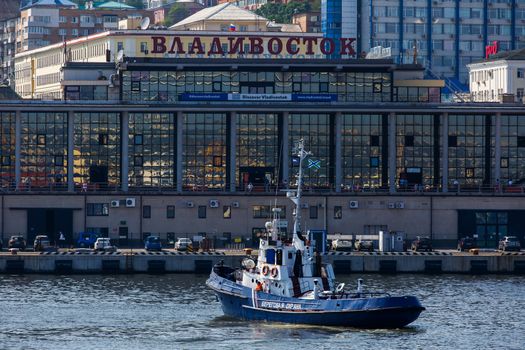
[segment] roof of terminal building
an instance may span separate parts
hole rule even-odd
[[[525,60],[525,48],[521,49],[514,50],[498,52],[498,53],[490,55],[489,58],[480,60],[474,61],[470,64],[481,64],[485,63],[505,60],[508,61],[514,61]],[[469,66],[471,65],[466,65]]]
[[[516,49],[518,50],[506,51],[500,52],[492,55],[486,60],[488,61],[503,60],[525,60],[525,49]]]
[[[260,21],[266,23],[267,19],[252,12],[236,6],[232,3],[226,3],[215,6],[206,8],[169,27],[174,29],[186,25],[206,20],[229,21],[239,22],[246,21]]]
[[[304,70],[310,71],[315,70],[333,69],[335,71],[343,70],[375,71],[379,70],[384,71],[391,71],[404,66],[395,64],[392,59],[376,59],[372,60],[366,59],[298,59],[252,58],[248,59],[240,58],[179,58],[175,59],[165,58],[154,58],[135,57],[131,58],[126,58],[124,69],[133,70],[147,69],[152,70],[175,69],[180,70],[197,68],[201,70],[213,70],[219,68],[257,70],[272,69],[291,70],[295,71]],[[416,65],[413,70],[419,70],[420,66]]]
[[[136,9],[136,7],[131,6],[124,3],[122,3],[114,1],[108,1],[110,2],[105,2],[100,4],[94,5],[94,8],[97,9]]]
[[[40,6],[65,7],[72,7],[77,9],[78,5],[71,1],[67,0],[30,0],[24,5],[22,5],[20,9],[26,9],[31,7]]]

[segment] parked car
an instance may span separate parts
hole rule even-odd
[[[370,240],[357,240],[354,245],[356,250],[359,251],[367,251],[371,252],[374,251],[373,242]]]
[[[23,236],[11,236],[11,237],[8,242],[8,249],[15,248],[17,248],[23,251],[24,250],[26,249],[26,241]]]
[[[160,238],[157,236],[150,236],[146,238],[145,243],[145,250],[150,251],[157,250],[155,251],[160,251],[162,250],[162,246]]]
[[[414,251],[432,251],[432,244],[430,238],[424,237],[418,237],[413,241],[411,245],[411,249]]]
[[[471,237],[463,237],[458,241],[457,250],[460,251],[467,251],[474,248],[477,248],[477,243],[475,239]]]
[[[38,235],[35,237],[34,244],[34,251],[44,251],[51,248],[51,244],[48,236],[46,235]]]
[[[187,248],[192,248],[192,241],[188,238],[179,238],[175,244],[175,249],[179,251],[185,251],[189,249]]]
[[[93,247],[96,241],[99,237],[99,235],[95,233],[91,232],[80,232],[79,235],[77,242],[77,247],[82,248],[89,248]]]
[[[350,240],[336,239],[332,241],[332,249],[336,251],[351,251],[352,249],[352,241]]]
[[[504,236],[499,242],[498,249],[504,251],[520,251],[521,247],[521,246],[520,242],[516,236]]]
[[[99,239],[98,237],[94,244],[94,249],[97,251],[116,252],[116,247],[112,245],[110,238],[100,237]]]

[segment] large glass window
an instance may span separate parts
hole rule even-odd
[[[0,188],[12,188],[15,178],[14,174],[15,162],[15,113],[11,112],[0,112],[0,136],[1,140],[0,151]]]
[[[330,161],[331,139],[331,126],[329,114],[289,114],[289,143],[290,150],[293,150],[300,139],[303,139],[305,143],[305,148],[309,150],[312,154],[311,159],[320,161],[319,168],[315,166],[309,167],[307,160],[303,165],[303,182],[304,188],[330,188],[331,184],[330,179],[332,171],[332,165]],[[291,177],[290,180],[292,187],[296,184],[298,171],[298,167],[292,167],[292,154],[290,154],[290,166],[292,170],[290,173]]]
[[[522,116],[502,115],[501,118],[501,160],[500,164],[501,170],[501,183],[506,184],[511,179],[513,183],[524,184],[525,182],[525,167],[522,165],[525,164],[525,134],[525,120]],[[494,150],[490,153],[495,154]],[[496,167],[493,163],[492,168]]]
[[[401,187],[419,185],[426,185],[430,186],[434,184],[434,166],[435,162],[440,160],[434,159],[434,115],[396,115],[396,155],[398,183]]]
[[[54,186],[58,189],[67,181],[67,114],[59,112],[28,112],[21,115],[21,179],[26,185],[31,187]]]
[[[242,190],[246,189],[249,182],[257,189],[263,189],[267,192],[276,181],[278,176],[279,145],[278,128],[278,114],[249,114],[241,113],[237,115],[237,141],[236,156],[237,164],[236,173],[237,187]]]
[[[342,115],[342,148],[341,152],[342,156],[342,184],[345,189],[350,190],[354,190],[358,188],[373,188],[381,186],[381,176],[382,172],[381,151],[383,146],[382,129],[382,115]]]
[[[170,113],[129,113],[129,182],[130,186],[138,187],[142,186],[153,187],[174,187],[175,181],[175,138],[176,138],[174,114]]]
[[[225,189],[226,181],[226,139],[227,135],[226,122],[226,114],[222,113],[189,113],[184,115],[184,128],[183,133],[184,137],[183,156],[183,180],[185,188],[194,190],[203,189]]]
[[[103,187],[107,185],[115,186],[120,184],[120,115],[117,113],[86,113],[75,113],[74,132],[74,178],[76,183],[90,183],[96,187]]]
[[[323,71],[279,71],[128,71],[123,71],[122,76],[122,100],[145,101],[176,101],[189,98],[186,93],[209,94],[210,98],[220,101],[227,98],[226,93],[263,94],[330,94],[337,95],[337,101],[356,101],[379,102],[391,100],[391,72],[354,72],[334,71],[330,69]],[[69,99],[81,99],[78,89],[68,92]]]
[[[483,184],[485,176],[485,130],[486,126],[485,121],[486,117],[482,115],[450,115],[448,119],[449,123],[449,136],[455,136],[457,142],[455,147],[449,145],[449,163],[448,176],[450,183],[457,181],[464,187],[476,187]]]

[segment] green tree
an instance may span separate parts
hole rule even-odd
[[[189,13],[188,11],[183,5],[179,4],[174,4],[170,9],[167,16],[165,17],[164,21],[164,25],[169,27],[170,26],[178,22],[187,17],[188,17]]]
[[[287,4],[275,3],[268,3],[262,6],[259,9],[255,11],[255,13],[268,19],[274,21],[278,23],[291,23],[293,14],[298,13],[310,11],[311,5],[307,2],[302,2],[292,1]]]

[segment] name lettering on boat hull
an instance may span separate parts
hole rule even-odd
[[[291,303],[280,302],[262,301],[260,305],[261,308],[278,309],[295,310],[299,310],[303,309],[301,304]]]

